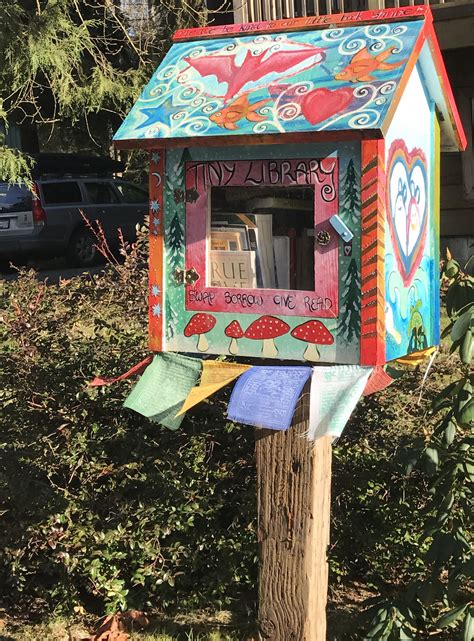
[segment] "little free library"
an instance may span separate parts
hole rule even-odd
[[[293,360],[319,359],[328,363],[376,365],[439,343],[438,275],[439,150],[461,150],[466,143],[433,28],[429,7],[417,6],[393,11],[357,13],[354,18],[330,16],[331,25],[320,18],[245,25],[245,36],[240,25],[177,31],[171,48],[115,136],[115,146],[124,149],[150,149],[150,346],[153,351],[200,352]]]
[[[439,150],[460,151],[467,145],[436,38],[429,6],[184,30],[174,34],[174,43],[113,139],[118,148],[150,151],[150,215],[149,349],[157,353],[185,353],[252,358],[257,366],[264,358],[372,368],[439,344]],[[296,561],[282,561],[285,551],[267,551],[260,574],[260,629],[262,638],[302,641],[325,638],[325,547],[327,543],[329,481],[315,480],[319,470],[330,476],[330,446],[312,450],[304,440],[282,443],[287,434],[268,437],[267,449],[257,449],[257,466],[298,455],[309,471],[304,486],[312,488],[301,513],[302,566],[295,570]],[[304,586],[302,623],[284,624],[269,596],[278,580],[274,567],[293,563],[293,569]],[[264,492],[271,484],[268,471],[259,484],[259,523],[265,523],[268,538],[277,526],[271,523],[272,496]]]

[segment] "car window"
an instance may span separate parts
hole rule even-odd
[[[122,197],[123,202],[131,204],[134,203],[148,203],[148,195],[146,191],[129,183],[121,182],[116,182],[115,185],[119,191]]]
[[[5,183],[0,183],[0,213],[12,213],[31,210],[32,206],[32,196],[30,191],[25,187],[18,185],[13,185]]]
[[[112,204],[120,202],[118,196],[110,183],[97,181],[92,182],[83,182],[89,199],[92,204]]]
[[[75,203],[79,203],[83,200],[79,185],[77,182],[71,181],[65,181],[61,182],[52,182],[42,183],[41,186],[43,194],[43,200],[45,205],[51,205]]]

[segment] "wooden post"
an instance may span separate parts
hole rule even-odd
[[[259,576],[259,637],[261,641],[326,641],[326,608],[328,583],[327,548],[329,541],[331,463],[331,437],[322,437],[312,444],[303,436],[308,427],[307,408],[303,401],[310,397],[305,393],[297,408],[292,426],[286,433],[263,429],[257,430],[256,453],[258,502]]]

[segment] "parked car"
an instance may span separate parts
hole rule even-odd
[[[143,222],[148,210],[148,194],[143,188],[114,177],[112,173],[123,170],[123,165],[111,159],[57,154],[39,154],[36,159],[34,174],[34,187],[31,191],[23,185],[0,182],[0,259],[13,261],[17,258],[50,257],[65,256],[71,265],[83,267],[94,265],[98,260],[97,240],[84,221],[82,214],[91,222],[98,221],[111,247],[119,246],[118,228],[126,241],[133,241],[136,236],[136,225]]]

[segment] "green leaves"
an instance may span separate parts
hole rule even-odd
[[[207,21],[206,0],[196,0],[190,4],[177,1],[141,3],[140,9],[128,3],[131,12],[141,11],[140,20],[134,19],[113,0],[1,0],[0,6],[0,120],[33,124],[45,124],[56,150],[69,151],[99,146],[108,154],[113,133],[138,96],[168,48],[169,39],[175,28],[192,26]],[[19,178],[28,180],[28,167],[16,155],[0,149],[0,178],[15,182]]]
[[[458,621],[463,615],[467,608],[467,604],[452,609],[446,613],[435,623],[435,627],[441,629],[450,626]]]
[[[457,318],[452,326],[451,333],[451,339],[453,342],[457,341],[464,336],[468,330],[474,323],[474,305],[466,310]]]
[[[134,380],[103,389],[89,388],[86,383],[96,375],[119,376],[146,355],[148,276],[146,266],[146,232],[140,232],[139,249],[114,271],[46,287],[37,282],[35,272],[23,271],[17,281],[6,282],[0,291],[2,363],[0,387],[1,393],[0,503],[3,511],[0,535],[0,597],[16,603],[21,592],[25,604],[41,601],[43,607],[71,612],[76,605],[107,612],[134,606],[145,607],[148,601],[163,607],[201,607],[220,602],[225,606],[253,589],[255,582],[257,545],[253,525],[255,517],[253,453],[253,432],[237,426],[231,431],[225,431],[225,395],[195,411],[178,433],[169,432],[120,407]]]
[[[391,641],[400,638],[427,638],[445,628],[462,629],[464,641],[473,641],[474,629],[473,610],[466,601],[467,582],[472,576],[472,554],[469,538],[472,504],[472,480],[474,476],[474,461],[472,455],[474,416],[474,404],[473,393],[474,377],[469,367],[472,363],[474,344],[474,280],[462,272],[460,265],[449,256],[444,273],[449,282],[446,294],[446,305],[450,321],[442,336],[451,340],[450,354],[459,353],[458,363],[446,372],[446,385],[432,401],[432,414],[436,419],[434,426],[423,425],[425,438],[417,453],[408,447],[400,460],[411,461],[408,472],[412,477],[421,467],[428,477],[430,497],[423,508],[424,521],[423,534],[419,539],[426,546],[417,557],[421,565],[413,564],[410,581],[404,590],[394,586],[395,597],[387,602],[371,623],[367,639]],[[408,604],[414,615],[404,610],[401,603]]]
[[[470,608],[467,612],[465,618],[464,628],[463,641],[473,641],[474,637],[474,608]]]
[[[458,272],[456,281],[455,279],[450,285],[445,298],[447,312],[450,317],[454,317],[455,314],[469,305],[473,303],[474,289],[474,280],[472,277],[463,275]]]
[[[32,164],[32,159],[29,157],[20,153],[16,150],[11,149],[0,144],[0,180],[18,183],[23,183],[29,186],[31,185],[30,171]]]
[[[458,262],[452,259],[449,259],[445,267],[445,273],[448,278],[453,279],[458,275],[460,271],[460,267]]]
[[[427,447],[424,452],[426,459],[426,468],[429,474],[433,474],[436,472],[439,464],[439,458],[437,449],[433,447]]]
[[[473,393],[472,395],[473,388],[470,379],[464,379],[463,384],[455,400],[454,407],[454,411],[456,419],[459,425],[466,428],[470,427],[474,419]]]
[[[459,339],[460,345],[460,357],[463,363],[467,365],[471,364],[474,357],[474,328],[472,324],[472,317],[471,320],[471,324],[470,328],[466,331],[464,336]]]

